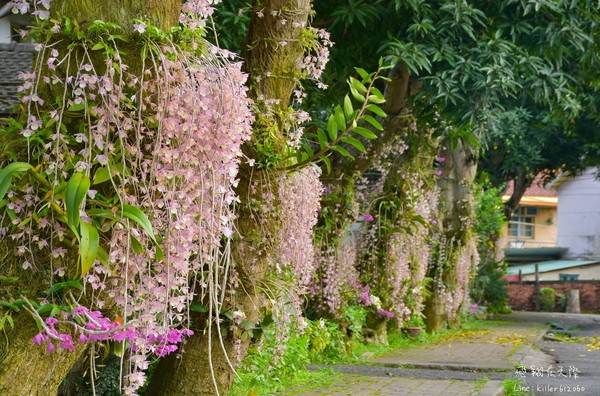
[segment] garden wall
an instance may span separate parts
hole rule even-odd
[[[600,312],[600,281],[595,281],[590,280],[586,281],[539,281],[540,288],[554,288],[557,294],[566,294],[568,290],[579,289],[581,312]],[[522,282],[509,282],[508,286],[509,294],[509,305],[513,310],[530,311],[535,311],[535,281],[524,281]]]

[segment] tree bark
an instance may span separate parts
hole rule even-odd
[[[470,269],[461,267],[467,265],[466,261],[474,259],[468,256],[474,240],[471,228],[474,214],[472,196],[472,184],[476,173],[477,165],[476,157],[461,142],[454,148],[447,147],[439,154],[446,159],[440,164],[441,175],[437,182],[440,189],[439,209],[441,214],[436,236],[438,244],[434,249],[433,255],[427,275],[434,280],[429,286],[429,296],[425,302],[425,320],[428,331],[439,331],[446,326],[455,327],[460,324],[460,315],[448,306],[449,296],[456,303],[455,307],[460,311],[463,307],[463,301],[456,302],[457,298],[464,299],[468,278],[464,279],[464,271]]]
[[[73,18],[81,25],[84,26],[96,20],[115,23],[121,26],[126,30],[132,26],[133,19],[148,19],[162,30],[167,31],[172,27],[178,25],[182,2],[181,0],[105,0],[101,1],[93,0],[53,0],[51,4],[51,11],[55,14],[59,14]]]
[[[45,347],[31,344],[32,339],[39,331],[34,320],[22,311],[15,316],[15,326],[14,331],[5,327],[6,337],[0,341],[0,395],[54,395],[66,376],[85,350],[85,346],[77,345],[75,353],[58,349],[53,353],[47,353]],[[134,18],[148,18],[165,30],[178,24],[179,14],[181,10],[181,0],[107,0],[100,2],[92,0],[54,0],[51,4],[51,15],[59,14],[72,18],[81,26],[97,20],[116,23],[124,27],[130,26]],[[23,271],[15,253],[16,248],[9,239],[0,240],[0,275],[19,277],[21,283],[12,288],[0,284],[0,299],[19,298],[18,293],[23,293],[32,299],[40,295],[45,297],[54,275],[45,257],[36,255],[39,266],[36,271]],[[64,264],[70,271],[78,271],[75,267],[77,260],[72,256]],[[51,92],[44,92],[52,99],[45,102],[53,104],[54,100]],[[98,59],[98,67],[103,68],[102,60]],[[137,51],[126,56],[139,56]],[[20,291],[25,289],[29,290],[28,294]],[[67,43],[60,43],[66,47]],[[28,283],[22,284],[25,279]]]
[[[62,350],[51,353],[47,352],[45,347],[31,344],[32,339],[38,332],[35,322],[24,313],[15,315],[15,330],[6,330],[5,339],[0,340],[0,351],[6,346],[4,359],[0,355],[0,394],[15,396],[38,396],[55,395],[60,385],[72,367],[78,360],[86,349],[83,345],[78,345],[75,352]]]

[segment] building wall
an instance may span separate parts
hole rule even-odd
[[[537,207],[537,214],[535,218],[534,238],[525,238],[519,237],[518,241],[523,242],[522,247],[520,242],[518,247],[529,248],[540,247],[552,247],[557,246],[557,211],[556,207]],[[513,236],[508,236],[508,224],[504,224],[502,231],[502,237],[500,246],[503,248],[508,247],[516,247],[518,246],[511,246],[511,242],[515,242],[517,239]]]
[[[577,267],[573,267],[556,271],[545,272],[540,274],[540,281],[559,281],[559,274],[579,274],[578,281],[585,280],[600,280],[600,265],[596,264],[597,265],[590,265]],[[529,274],[521,276],[524,281],[535,281],[535,274]]]
[[[540,288],[549,287],[554,288],[557,293],[566,294],[568,290],[578,289],[580,296],[580,307],[582,312],[593,313],[600,313],[600,281],[567,281],[557,282],[549,281],[547,282],[540,282]],[[535,311],[535,282],[510,282],[508,286],[509,296],[509,305],[513,310],[528,311]]]
[[[595,179],[596,170],[591,168],[582,174],[568,179],[558,186],[558,234],[557,241],[558,245],[569,248],[566,258],[600,257],[600,181]]]

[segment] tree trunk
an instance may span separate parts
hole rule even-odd
[[[60,385],[72,367],[78,360],[86,349],[84,345],[78,345],[75,352],[62,350],[51,353],[47,352],[45,347],[31,344],[33,337],[39,332],[35,323],[27,314],[21,313],[15,316],[15,329],[6,331],[0,343],[0,395],[21,396],[38,396],[55,395]]]
[[[51,12],[74,18],[79,24],[84,26],[96,20],[115,23],[123,27],[125,31],[132,31],[131,27],[133,19],[138,18],[148,19],[162,30],[167,31],[172,27],[178,25],[182,2],[181,0],[104,0],[100,2],[96,0],[53,0],[51,3]]]
[[[425,320],[428,331],[439,331],[446,325],[453,327],[460,325],[460,311],[464,308],[467,295],[467,288],[469,272],[477,258],[475,237],[472,230],[474,216],[472,190],[472,185],[476,173],[477,163],[475,157],[468,148],[459,143],[455,148],[445,148],[440,154],[445,160],[440,163],[441,174],[438,180],[440,191],[439,209],[440,215],[439,227],[434,235],[434,247],[428,270],[428,276],[434,280],[429,286],[430,295],[425,302]]]
[[[35,321],[22,311],[15,317],[15,329],[5,328],[6,334],[0,334],[0,381],[0,395],[55,395],[60,385],[73,366],[81,357],[87,347],[76,344],[76,352],[59,349],[52,353],[47,352],[45,347],[31,344],[32,339],[39,331]],[[148,18],[165,30],[178,24],[181,0],[107,0],[100,2],[92,0],[53,0],[51,4],[51,13],[55,15],[59,14],[72,18],[82,27],[96,20],[116,23],[125,27],[130,26],[134,18]],[[20,278],[19,283],[11,288],[0,283],[0,299],[18,299],[20,292],[33,299],[36,295],[46,297],[45,291],[50,287],[54,276],[46,258],[42,256],[37,257],[39,268],[35,271],[31,270],[23,271],[14,253],[15,247],[8,238],[0,241],[0,272],[3,276]],[[76,265],[77,259],[70,256],[65,265],[70,271],[77,271]],[[51,92],[43,92],[52,99],[45,101],[51,105],[55,102]],[[98,67],[103,68],[103,61],[98,58]],[[137,52],[127,56],[139,56]],[[59,43],[65,47],[70,43]],[[35,70],[38,74],[44,70]],[[21,292],[28,288],[28,293]]]
[[[249,84],[257,102],[259,118],[256,124],[253,139],[243,148],[247,157],[259,159],[255,146],[257,142],[263,144],[265,128],[269,131],[273,150],[282,156],[286,146],[281,117],[287,108],[295,85],[297,68],[301,64],[304,50],[299,39],[307,22],[310,9],[310,0],[268,0],[260,3],[260,8],[265,14],[261,17],[254,15],[250,26],[244,58],[245,62],[244,70],[249,74]],[[235,242],[232,254],[241,285],[230,306],[244,312],[248,321],[255,323],[260,319],[260,309],[265,298],[260,291],[260,286],[267,276],[270,269],[269,255],[270,245],[278,226],[276,221],[263,222],[253,207],[253,202],[264,202],[268,195],[275,194],[275,203],[278,199],[276,184],[277,178],[267,174],[268,170],[262,176],[246,164],[240,167],[240,181],[236,192],[242,201],[238,210],[237,230],[242,237]],[[218,338],[212,340],[213,366],[216,376],[214,386],[211,377],[208,356],[208,338],[202,334],[195,334],[185,347],[185,353],[181,359],[172,358],[162,361],[157,371],[161,374],[154,377],[151,384],[152,394],[161,395],[198,395],[224,393],[231,387],[234,376],[224,356]],[[243,358],[249,346],[249,341],[234,340],[230,335],[222,340],[226,351],[234,366],[239,362],[231,351]]]

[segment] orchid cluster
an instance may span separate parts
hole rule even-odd
[[[58,263],[70,250],[61,242],[73,239],[72,231],[58,218],[70,209],[61,198],[61,188],[78,173],[91,184],[80,204],[80,221],[100,234],[98,252],[90,270],[82,268],[85,281],[92,291],[89,308],[77,307],[66,319],[80,334],[79,341],[126,341],[131,351],[125,394],[133,394],[144,383],[149,354],[161,356],[174,352],[184,336],[190,336],[188,310],[192,298],[201,298],[212,304],[217,315],[223,302],[221,290],[227,283],[229,260],[228,248],[235,217],[230,205],[237,200],[234,191],[243,142],[249,139],[253,120],[241,65],[227,62],[229,54],[212,47],[199,56],[184,51],[172,42],[147,44],[148,62],[143,64],[141,73],[130,73],[127,59],[116,46],[107,48],[105,66],[101,72],[93,66],[90,44],[85,40],[61,50],[52,42],[38,45],[37,69],[25,75],[23,103],[28,110],[27,121],[21,131],[31,161],[40,162],[36,169],[45,189],[24,182],[12,187],[7,195],[12,203],[5,208],[12,222],[2,229],[20,244],[24,268],[36,267],[34,250],[47,250],[51,259]],[[56,319],[49,318],[33,342],[46,344],[49,351],[55,349],[52,339],[63,349],[73,350],[72,337],[55,329]],[[214,1],[186,1],[181,19],[191,30],[202,27]],[[122,324],[106,319],[96,309],[110,309],[123,319]],[[58,103],[45,103],[42,98],[49,93],[61,92]],[[70,132],[73,120],[82,120],[74,133]],[[42,65],[47,65],[46,75],[39,73]],[[126,206],[132,208],[128,216],[123,215]],[[39,205],[44,199],[49,205]]]

